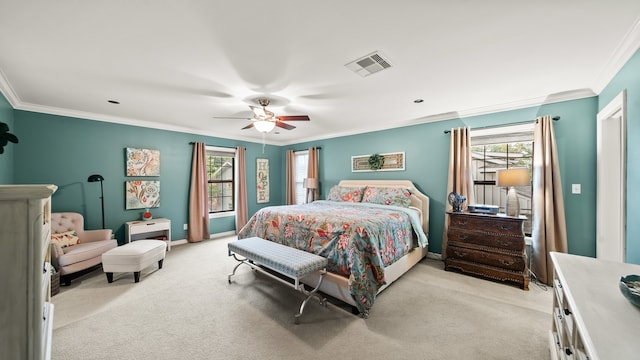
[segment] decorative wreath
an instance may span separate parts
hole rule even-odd
[[[371,170],[376,170],[381,169],[384,163],[384,158],[382,155],[378,154],[372,154],[368,159],[368,164]]]

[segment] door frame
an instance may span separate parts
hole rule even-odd
[[[627,118],[626,107],[626,90],[623,90],[614,98],[601,110],[597,113],[597,178],[596,205],[597,209],[596,232],[596,257],[600,259],[601,255],[599,249],[604,242],[603,236],[598,228],[606,215],[606,211],[599,206],[602,202],[601,197],[604,196],[600,191],[601,166],[602,142],[602,123],[607,120],[619,114],[620,118],[620,136],[619,153],[622,165],[620,177],[620,183],[621,195],[619,209],[621,216],[616,223],[620,231],[622,244],[620,257],[617,261],[626,262],[626,177],[626,148],[627,144],[626,131]]]

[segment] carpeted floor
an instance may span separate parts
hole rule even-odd
[[[71,287],[62,287],[59,294],[53,297],[55,308],[52,355],[53,359],[341,359],[544,359],[549,358],[547,338],[551,322],[551,289],[545,290],[533,284],[528,292],[512,286],[445,271],[441,261],[425,259],[381,294],[366,320],[350,314],[349,307],[332,304],[324,308],[314,300],[308,303],[298,326],[292,322],[303,296],[292,289],[245,267],[240,267],[232,284],[227,284],[227,275],[237,262],[227,256],[226,245],[233,237],[175,246],[165,259],[163,269],[151,268],[143,272],[139,283],[133,283],[133,274],[116,274],[114,283],[109,284],[100,269],[73,280]]]

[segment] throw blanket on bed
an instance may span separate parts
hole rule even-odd
[[[385,284],[384,268],[409,252],[415,231],[419,246],[427,246],[427,239],[422,229],[419,216],[415,210],[394,206],[373,204],[338,202],[319,200],[310,204],[266,207],[257,212],[241,230],[238,235],[239,239],[255,236],[320,255],[328,259],[328,271],[349,277],[349,289],[358,307],[359,311],[366,315],[373,304],[379,288]]]

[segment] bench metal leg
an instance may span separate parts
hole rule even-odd
[[[277,276],[266,271],[250,259],[244,259],[237,257],[235,253],[230,254],[239,262],[233,269],[232,273],[228,274],[228,283],[231,283],[231,277],[234,276],[239,267],[244,264],[257,271],[272,278],[301,292],[307,296],[302,302],[298,313],[294,315],[294,323],[299,324],[299,318],[302,314],[307,303],[314,296],[318,297],[321,305],[327,307],[326,298],[322,298],[318,293],[320,287],[327,272],[326,268],[321,271],[319,280],[316,286],[313,290],[309,291],[305,290],[304,284],[300,283],[299,278],[292,278],[285,274],[281,274],[294,280],[293,284]]]
[[[318,296],[321,305],[326,306],[326,298],[320,297],[317,293],[323,281],[324,277],[326,273],[326,268],[321,274],[318,283],[314,289],[310,292],[305,289],[304,284],[297,285],[297,289],[307,296],[303,301],[301,305],[298,313],[294,315],[294,323],[299,325],[299,318],[302,314],[307,303],[313,296]],[[298,281],[296,278],[296,284]]]
[[[235,275],[237,268],[241,266],[242,264],[246,264],[251,267],[250,265],[246,263],[247,259],[240,259],[235,255],[237,254],[232,254],[233,258],[239,262],[234,268],[232,272],[233,273],[228,274],[228,283],[231,283],[231,277]]]

